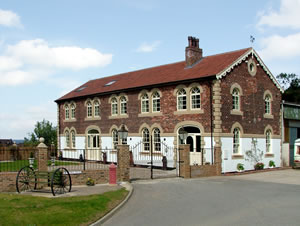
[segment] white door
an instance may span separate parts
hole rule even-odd
[[[188,134],[186,141],[187,142],[185,143],[190,145],[190,165],[200,165],[202,164],[202,160],[201,143],[201,138],[200,134]]]
[[[87,142],[86,159],[88,160],[92,160],[101,161],[102,159],[102,154],[99,147],[99,138],[100,140],[99,134],[92,130],[90,133],[90,130],[87,136]]]

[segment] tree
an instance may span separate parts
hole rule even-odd
[[[24,138],[24,145],[27,146],[35,146],[39,144],[39,138],[42,137],[46,140],[45,141],[44,143],[49,147],[50,147],[52,143],[57,147],[57,134],[56,127],[53,126],[52,123],[44,119],[42,120],[44,121],[38,122],[35,125],[34,132],[28,134],[28,138]]]
[[[300,103],[300,76],[292,73],[293,74],[282,73],[276,76],[276,77],[284,88],[285,88],[285,91],[282,97],[283,100],[290,102]]]

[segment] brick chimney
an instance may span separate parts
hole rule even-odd
[[[203,57],[202,54],[202,49],[199,48],[199,39],[195,38],[196,37],[189,36],[188,39],[188,45],[186,48],[185,52],[186,62],[186,66],[188,67],[192,66],[196,63]]]

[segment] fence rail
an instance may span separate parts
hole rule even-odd
[[[64,167],[71,171],[79,171],[90,170],[107,169],[111,163],[117,164],[117,150],[111,149],[99,150],[101,149],[60,149],[48,148],[48,154],[47,159],[48,171],[54,170],[60,167]],[[30,166],[37,170],[37,161],[38,153],[36,148],[16,147],[12,147],[2,148],[1,146],[0,151],[0,172],[18,172],[22,167],[26,166]],[[32,162],[29,160],[32,159]]]

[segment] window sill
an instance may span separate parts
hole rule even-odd
[[[229,112],[233,115],[239,115],[243,116],[243,112],[242,111],[233,109],[234,110],[232,110]]]
[[[139,153],[142,155],[150,155],[150,151],[148,152],[149,151],[144,151]],[[153,152],[151,153],[155,156],[160,156],[163,154],[160,152]]]
[[[274,153],[266,153],[265,155],[266,159],[268,157],[274,157]]]
[[[204,112],[204,110],[202,109],[197,109],[193,110],[178,110],[174,112],[174,115],[178,115],[191,114],[203,114]]]
[[[138,117],[151,117],[158,116],[162,116],[162,112],[157,112],[153,113],[142,113],[138,114]]]
[[[240,154],[233,154],[232,157],[232,159],[244,159],[244,155]]]
[[[118,119],[122,118],[126,118],[130,117],[126,114],[127,115],[115,115],[109,116],[109,119]]]
[[[66,119],[62,122],[76,122],[78,120],[74,119]]]
[[[101,120],[101,117],[92,117],[90,118],[86,118],[83,120],[87,121],[90,121]]]
[[[274,116],[270,114],[265,113],[264,116],[264,118],[270,119],[274,119]]]

